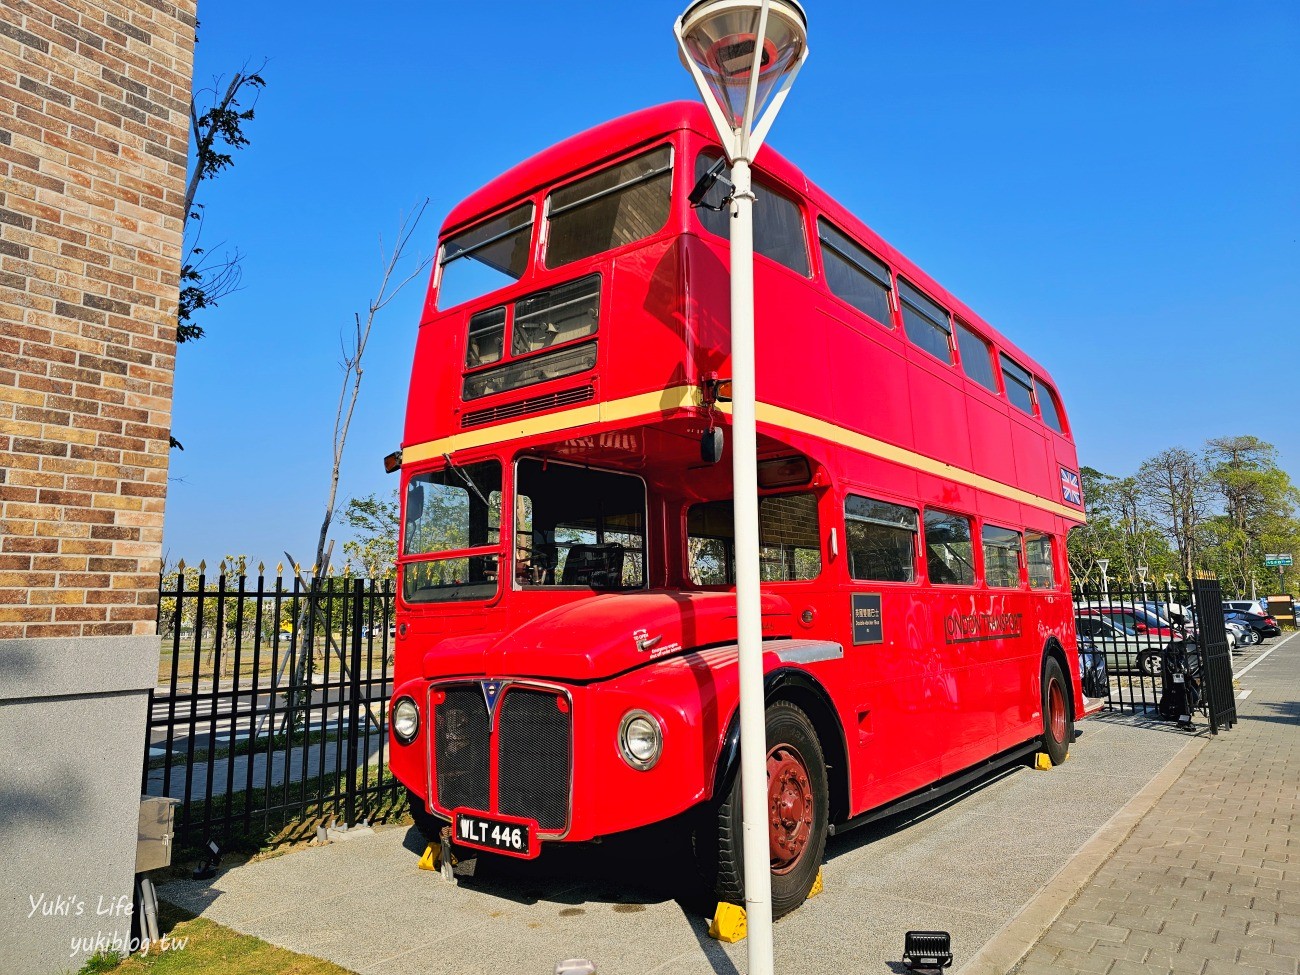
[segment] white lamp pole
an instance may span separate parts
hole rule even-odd
[[[1107,572],[1109,564],[1109,559],[1101,558],[1103,559],[1097,559],[1097,563],[1102,575],[1103,596],[1108,597],[1108,577]]]
[[[753,202],[750,166],[808,53],[805,13],[795,0],[700,0],[690,5],[674,25],[681,58],[695,80],[731,166],[731,314],[733,498],[737,601],[743,841],[749,975],[773,975],[772,918],[760,581],[756,447],[753,258]]]

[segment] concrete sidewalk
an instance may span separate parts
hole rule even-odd
[[[1067,868],[962,970],[963,975],[1001,975],[1011,968],[1019,975],[1054,975],[1077,972],[1105,975],[1261,975],[1267,973],[1297,974],[1300,955],[1300,835],[1293,829],[1300,806],[1300,638],[1293,636],[1275,646],[1239,675],[1238,725],[1205,743],[1180,777],[1133,827],[1116,851],[1088,877]]]
[[[561,958],[585,955],[598,964],[601,975],[732,975],[745,970],[745,945],[724,946],[706,937],[711,906],[681,898],[681,878],[689,869],[687,850],[651,833],[587,848],[549,850],[540,861],[490,863],[479,877],[453,885],[415,866],[423,845],[414,830],[398,829],[230,869],[208,884],[173,880],[160,890],[164,898],[228,926],[369,975],[492,971],[504,975],[546,975]],[[1068,764],[1045,773],[1017,765],[987,779],[971,792],[898,819],[836,837],[827,845],[826,891],[775,926],[777,970],[805,975],[897,971],[907,929],[949,929],[960,964],[1007,926],[1083,845],[1106,830],[1140,796],[1149,805],[1176,777],[1202,740],[1141,717],[1108,714],[1086,721]],[[1032,945],[1042,928],[1021,942]]]

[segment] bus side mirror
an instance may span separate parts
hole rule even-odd
[[[419,521],[423,512],[424,495],[423,486],[417,483],[408,486],[407,499],[406,521],[410,522]]]
[[[701,438],[701,457],[704,462],[710,464],[715,464],[720,461],[723,453],[724,439],[722,428],[718,427],[704,432]]]
[[[703,206],[707,209],[715,211],[720,211],[725,208],[731,199],[731,192],[734,188],[730,180],[722,174],[726,167],[726,158],[720,158],[699,178],[688,197],[689,203],[692,208]],[[705,202],[705,198],[717,183],[722,183],[728,190],[726,197],[717,206]]]

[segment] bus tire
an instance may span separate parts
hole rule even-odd
[[[1048,656],[1044,664],[1042,682],[1043,716],[1044,728],[1043,747],[1054,766],[1065,761],[1073,735],[1073,725],[1070,686],[1058,660],[1053,656]]]
[[[408,788],[407,792],[409,809],[414,825],[424,838],[430,842],[439,842],[441,829],[447,825],[446,821],[427,811],[422,798]]]
[[[776,701],[766,709],[766,722],[769,811],[768,833],[772,867],[772,912],[775,919],[791,912],[805,901],[817,878],[821,866],[828,829],[828,779],[823,753],[812,722],[801,709],[789,701]],[[744,905],[743,828],[740,775],[736,775],[726,796],[706,806],[693,838],[696,858],[707,885],[719,901]]]

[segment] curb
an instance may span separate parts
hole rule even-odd
[[[1096,831],[1090,839],[1062,866],[1037,895],[987,941],[972,958],[955,971],[956,975],[1007,975],[1029,952],[1138,825],[1145,815],[1176,781],[1209,741],[1208,735],[1190,740],[1143,789]]]

